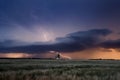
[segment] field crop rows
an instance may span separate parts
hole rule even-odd
[[[118,60],[50,60],[32,59],[0,59],[0,80],[119,80],[120,78],[120,61]]]

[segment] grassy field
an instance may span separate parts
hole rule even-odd
[[[120,80],[120,61],[118,60],[52,60],[34,59],[0,59],[0,80]]]

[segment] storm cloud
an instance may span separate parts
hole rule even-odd
[[[105,47],[106,46],[103,46],[108,44],[108,47],[110,44],[112,48],[112,45],[116,45],[113,43],[113,44],[105,43],[106,39],[104,38],[112,33],[112,31],[108,29],[94,29],[92,30],[84,31],[80,31],[68,34],[64,37],[56,38],[55,42],[49,43],[51,42],[47,43],[40,43],[36,44],[36,43],[19,46],[13,46],[13,43],[10,47],[10,45],[8,42],[9,48],[8,46],[4,46],[0,48],[0,53],[45,53],[49,51],[53,51],[66,52],[73,52],[85,50],[87,49],[96,47],[101,44],[101,47]],[[7,45],[6,43],[3,45]],[[10,41],[10,42],[14,43],[11,41]],[[102,45],[103,43],[104,45]]]
[[[116,40],[109,40],[104,42],[100,44],[101,47],[108,48],[108,49],[111,48],[116,49],[120,48],[120,39]]]

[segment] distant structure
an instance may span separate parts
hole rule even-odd
[[[55,55],[54,59],[59,60],[59,59],[66,60],[71,60],[72,58],[68,56],[66,56],[64,55],[59,52],[55,51],[48,51],[51,53]]]
[[[56,59],[61,59],[61,54],[58,52],[57,51],[55,58]]]

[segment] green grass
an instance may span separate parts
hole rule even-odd
[[[0,80],[119,80],[120,78],[120,61],[118,60],[50,60],[32,59],[0,59]]]

